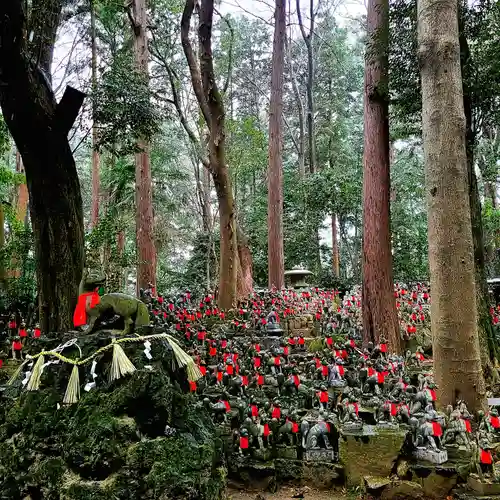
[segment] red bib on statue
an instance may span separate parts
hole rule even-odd
[[[99,294],[95,291],[82,294],[79,297],[77,305],[74,312],[73,321],[75,327],[83,326],[83,325],[87,324],[87,317],[86,308],[88,303],[90,308],[94,308],[98,304],[100,300]]]

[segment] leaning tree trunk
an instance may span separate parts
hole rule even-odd
[[[268,275],[269,288],[275,286],[278,290],[284,287],[284,260],[283,237],[283,163],[282,159],[283,149],[283,121],[282,117],[283,105],[284,57],[284,50],[286,31],[286,0],[276,0],[275,15],[275,25],[272,62],[270,110],[269,117],[269,155],[268,178]]]
[[[213,0],[204,0],[201,4],[199,20],[198,38],[200,50],[199,66],[190,39],[190,24],[195,5],[195,0],[186,0],[181,22],[181,39],[184,52],[188,63],[194,92],[204,119],[209,129],[209,139],[208,143],[209,157],[208,166],[212,175],[219,205],[220,235],[220,254],[218,304],[221,308],[226,309],[233,307],[237,297],[237,285],[238,265],[239,261],[235,205],[230,176],[225,159],[225,113],[223,101],[217,85],[214,72],[212,46],[211,42],[214,5]]]
[[[54,42],[60,15],[62,2],[55,0],[28,14],[25,3],[21,0],[10,0],[0,3],[0,71],[2,83],[0,87],[0,102],[5,120],[23,160],[30,200],[30,208],[35,244],[41,327],[44,332],[68,330],[72,325],[72,318],[77,299],[84,261],[82,202],[78,177],[72,153],[67,136],[83,102],[84,94],[68,87],[60,103],[56,103],[50,80],[50,70]],[[25,36],[28,16],[32,27],[29,43]],[[38,66],[33,65],[32,53],[37,53]]]
[[[401,352],[401,341],[396,310],[392,272],[392,260],[390,234],[390,170],[389,147],[388,98],[388,62],[387,58],[388,40],[388,0],[369,0],[367,16],[367,40],[365,60],[364,133],[363,217],[363,268],[362,291],[363,341],[365,345],[369,342],[378,342],[380,337],[384,336],[394,352]]]
[[[428,212],[429,257],[432,297],[431,312],[435,378],[439,388],[438,403],[440,407],[455,404],[458,399],[465,400],[470,410],[479,410],[484,405],[485,387],[482,371],[476,320],[477,316],[474,271],[474,259],[469,198],[465,136],[466,128],[463,102],[457,7],[457,0],[418,0],[418,38],[422,88],[422,121]]]
[[[139,152],[135,154],[136,194],[135,198],[136,204],[136,228],[137,250],[137,290],[149,288],[150,283],[156,290],[156,253],[153,228],[154,222],[152,200],[152,182],[150,160],[150,144],[145,139],[139,139],[138,144]],[[133,7],[134,27],[134,50],[136,67],[147,80],[149,72],[148,67],[149,55],[147,37],[147,21],[146,0],[134,0]]]

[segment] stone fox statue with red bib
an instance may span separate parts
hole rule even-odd
[[[99,296],[96,291],[81,294],[74,314],[74,326],[77,327],[89,324],[86,333],[93,333],[97,328],[105,316],[117,315],[123,318],[125,324],[123,334],[133,333],[135,328],[149,325],[149,313],[147,307],[143,302],[132,296],[121,293],[112,293]]]

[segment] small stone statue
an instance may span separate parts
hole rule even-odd
[[[466,430],[466,426],[459,410],[457,408],[451,412],[449,421],[446,429],[443,435],[442,442],[443,445],[455,445],[459,447],[462,446],[469,450],[470,448],[470,443],[468,434]]]
[[[318,400],[320,410],[327,410],[329,405],[329,396],[327,388],[325,384],[321,384],[321,385],[318,392],[316,392],[317,402]]]

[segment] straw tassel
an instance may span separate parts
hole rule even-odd
[[[30,359],[26,359],[24,362],[19,365],[19,366],[8,381],[7,384],[8,386],[12,385],[19,376],[22,370],[26,364],[29,360]]]
[[[40,385],[40,381],[43,370],[43,366],[45,361],[43,355],[40,355],[37,360],[32,372],[26,388],[29,391],[35,391],[39,390]]]
[[[125,353],[122,348],[116,341],[113,345],[113,355],[111,368],[110,373],[110,381],[116,380],[125,375],[133,373],[136,369]]]
[[[202,376],[201,372],[191,356],[190,356],[182,349],[174,338],[168,335],[167,334],[167,338],[171,346],[174,353],[175,358],[179,366],[186,366],[187,377],[189,381],[194,382],[201,378]]]
[[[74,365],[68,384],[64,398],[62,403],[69,404],[73,404],[79,401],[80,395],[80,390],[79,371],[78,366]]]

